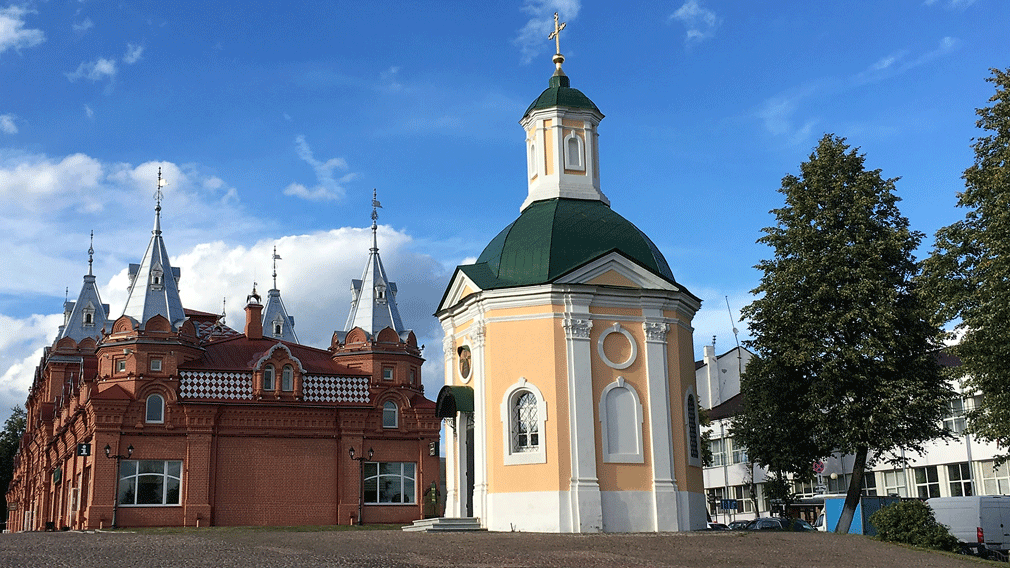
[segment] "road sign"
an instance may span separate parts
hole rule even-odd
[[[824,463],[821,461],[815,461],[813,464],[813,472],[818,474],[823,473],[823,472],[825,468]]]
[[[732,510],[734,511],[738,509],[738,499],[722,499],[720,503],[720,510]]]

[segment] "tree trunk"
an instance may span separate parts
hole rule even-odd
[[[851,523],[853,519],[855,510],[859,502],[863,477],[869,449],[865,446],[859,446],[856,451],[852,474],[845,501],[844,506],[834,532],[838,534],[847,534],[850,529]]]

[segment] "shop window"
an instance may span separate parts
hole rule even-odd
[[[182,461],[140,460],[123,460],[120,465],[119,493],[118,497],[120,506],[161,506],[180,505]]]
[[[416,504],[415,463],[389,463],[367,462],[363,464],[364,476],[364,503],[369,504]]]

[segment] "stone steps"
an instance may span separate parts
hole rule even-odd
[[[401,527],[403,531],[414,532],[461,532],[484,531],[488,530],[481,526],[479,519],[475,517],[468,517],[456,518],[441,517],[435,518],[416,520],[411,525]]]

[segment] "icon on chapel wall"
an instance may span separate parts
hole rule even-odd
[[[459,369],[461,377],[465,380],[469,379],[471,368],[471,357],[470,348],[467,346],[463,346],[458,349],[459,355]]]

